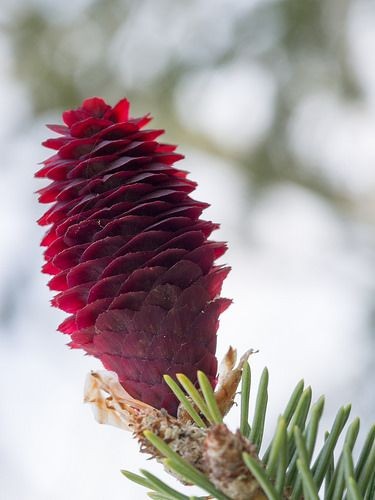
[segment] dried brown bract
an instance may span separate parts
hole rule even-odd
[[[139,442],[143,453],[147,453],[158,460],[163,458],[159,451],[145,438],[144,431],[150,431],[163,440],[170,448],[191,465],[206,475],[215,486],[233,500],[262,500],[266,498],[259,485],[243,462],[242,453],[246,452],[257,458],[256,448],[239,431],[232,433],[225,424],[213,425],[206,428],[198,427],[191,419],[187,412],[180,408],[177,418],[162,410],[156,409],[131,397],[120,384],[115,373],[101,371],[92,373],[88,376],[85,388],[85,401],[91,403],[97,420],[101,423],[110,424],[131,431]],[[221,413],[225,415],[233,404],[240,379],[243,365],[252,351],[248,351],[240,360],[236,367],[236,351],[230,348],[221,365],[219,378],[215,395]]]
[[[225,424],[221,424],[209,428],[205,442],[203,454],[203,458],[207,475],[213,484],[227,495],[234,500],[266,499],[266,497],[260,488],[259,485],[244,463],[241,455],[246,452],[257,458],[256,447],[238,431],[234,433],[229,430]]]

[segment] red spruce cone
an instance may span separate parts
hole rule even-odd
[[[151,119],[148,115],[140,118],[129,118],[129,102],[124,98],[113,108],[95,96],[84,101],[80,108],[62,113],[65,125],[47,125],[61,137],[46,140],[43,145],[58,152],[46,160],[36,176],[51,179],[52,183],[39,191],[41,203],[54,203],[38,222],[42,225],[52,225],[40,244],[46,246],[44,272],[53,275],[48,287],[59,292],[52,301],[53,305],[71,314],[59,327],[59,331],[71,335],[71,348],[80,348],[101,360],[106,369],[116,372],[122,385],[130,395],[159,409],[164,407],[172,416],[177,413],[177,401],[163,381],[163,374],[183,373],[195,381],[197,370],[205,371],[214,386],[217,369],[215,350],[219,314],[229,306],[230,300],[218,297],[229,267],[214,266],[214,260],[224,254],[226,245],[208,240],[211,233],[218,225],[199,218],[207,204],[196,201],[189,196],[197,184],[187,179],[187,173],[171,165],[184,157],[174,152],[177,147],[155,141],[164,130],[142,129]]]

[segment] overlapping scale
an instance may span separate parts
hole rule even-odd
[[[184,373],[196,381],[196,370],[205,371],[214,386],[217,371],[216,340],[219,317],[231,300],[220,298],[221,286],[230,268],[215,265],[215,260],[226,252],[225,244],[208,240],[210,235],[219,225],[200,219],[202,212],[208,205],[189,197],[197,184],[186,178],[188,173],[172,165],[184,157],[175,152],[175,146],[156,142],[163,130],[144,129],[151,117],[129,118],[129,102],[124,98],[112,108],[99,97],[84,100],[80,108],[62,113],[65,125],[47,125],[60,136],[45,140],[44,146],[55,150],[55,154],[46,160],[35,176],[49,179],[51,184],[39,190],[39,202],[53,204],[38,221],[40,225],[50,226],[41,244],[46,247],[43,271],[53,276],[48,286],[57,292],[51,303],[71,314],[58,329],[71,337],[70,347],[79,348],[100,359],[105,367],[116,372],[122,385],[134,397],[176,415],[177,402],[163,381],[162,374]]]

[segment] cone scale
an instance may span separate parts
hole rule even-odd
[[[196,201],[190,195],[197,185],[187,178],[187,173],[173,165],[184,157],[175,152],[176,147],[158,142],[157,138],[165,131],[146,128],[151,119],[148,115],[140,118],[129,118],[129,102],[125,98],[112,107],[98,97],[84,100],[80,108],[63,112],[64,125],[47,125],[60,136],[44,141],[43,145],[56,151],[45,163],[35,176],[50,179],[50,184],[39,191],[39,202],[53,204],[37,223],[49,227],[41,244],[46,247],[43,271],[53,276],[48,286],[57,293],[51,303],[70,314],[58,329],[71,337],[69,345],[100,359],[106,369],[116,372],[121,384],[131,396],[159,409],[164,408],[174,416],[177,410],[177,401],[163,380],[163,374],[184,373],[195,382],[197,370],[203,370],[215,386],[217,369],[216,338],[220,313],[228,307],[231,301],[220,297],[222,283],[229,271],[228,267],[215,265],[215,260],[224,254],[226,245],[208,239],[218,225],[200,218],[208,204]]]

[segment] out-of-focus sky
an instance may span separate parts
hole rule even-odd
[[[42,183],[32,178],[38,163],[48,156],[39,143],[50,135],[43,123],[57,122],[61,112],[91,95],[101,95],[113,104],[125,95],[131,100],[134,116],[151,111],[156,125],[167,129],[166,140],[178,143],[186,158],[182,165],[199,184],[195,198],[212,203],[204,216],[222,224],[214,238],[230,242],[225,259],[233,268],[222,292],[235,302],[222,317],[218,343],[219,358],[232,343],[241,353],[252,346],[260,351],[252,360],[255,385],[265,364],[270,369],[270,431],[293,386],[303,376],[316,395],[327,394],[325,425],[329,426],[338,405],[353,402],[353,414],[362,417],[363,433],[375,416],[374,316],[375,213],[375,4],[370,0],[189,0],[108,1],[0,0],[0,139],[1,153],[0,214],[0,474],[2,500],[114,500],[146,498],[145,492],[122,477],[118,470],[146,467],[161,476],[160,468],[139,454],[129,433],[98,425],[81,399],[86,372],[100,366],[97,361],[65,346],[67,339],[54,331],[64,315],[50,307],[46,276],[41,274],[42,250],[39,245],[43,232],[34,222],[42,212],[33,193]],[[237,418],[235,414],[227,420],[234,429]]]

